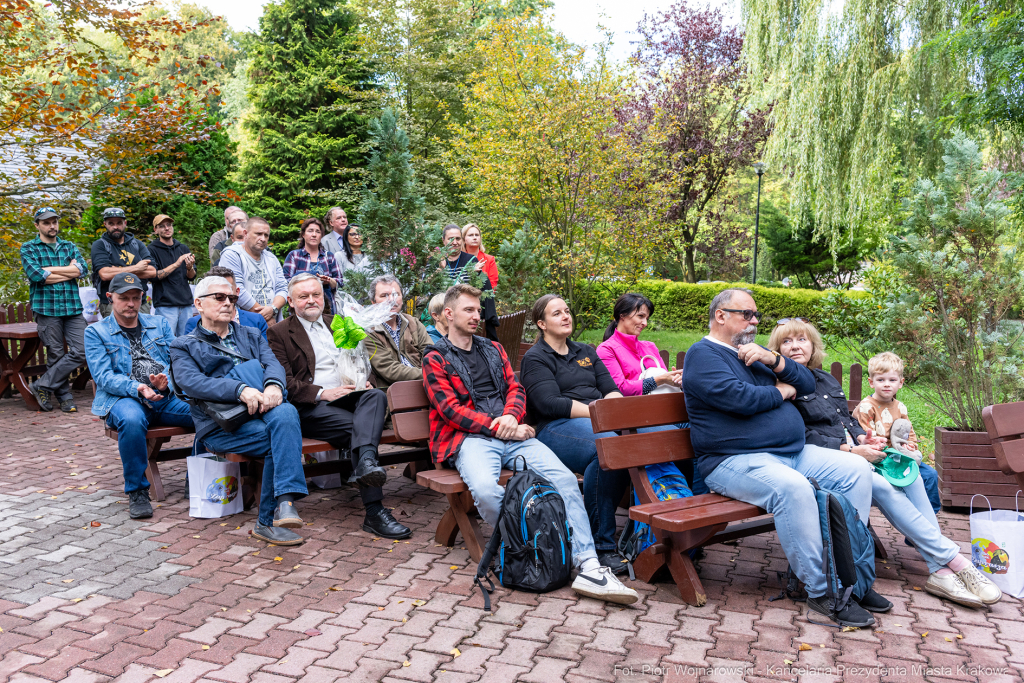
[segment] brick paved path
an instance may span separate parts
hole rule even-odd
[[[29,413],[19,400],[0,400],[0,680],[149,681],[304,681],[490,681],[693,680],[1020,681],[1024,670],[1024,606],[1009,597],[987,611],[952,606],[918,589],[927,577],[924,564],[878,514],[872,520],[890,552],[888,564],[879,563],[876,589],[896,604],[875,630],[844,632],[807,622],[801,605],[766,599],[778,591],[774,573],[786,566],[773,534],[710,548],[699,567],[710,601],[702,609],[683,605],[672,583],[635,584],[643,599],[627,609],[578,598],[568,588],[541,596],[497,590],[497,611],[487,615],[471,585],[473,571],[467,551],[436,546],[431,532],[444,507],[443,499],[390,471],[385,501],[415,533],[407,543],[377,540],[361,530],[361,508],[354,488],[317,491],[299,505],[308,541],[295,549],[274,548],[251,538],[253,512],[221,520],[190,519],[184,494],[184,462],[167,463],[164,480],[169,494],[150,520],[128,520],[116,444],[102,436],[101,424],[88,413],[88,396],[79,394],[77,416]],[[968,549],[967,515],[941,513],[945,532]]]

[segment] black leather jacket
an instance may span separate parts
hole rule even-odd
[[[848,430],[856,446],[858,437],[865,434],[859,423],[850,415],[846,397],[839,382],[829,373],[821,369],[815,369],[811,371],[815,378],[815,393],[796,396],[794,402],[804,420],[806,443],[836,450],[846,441],[844,430]]]

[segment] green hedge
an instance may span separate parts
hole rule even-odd
[[[602,328],[611,321],[614,302],[624,292],[639,292],[650,298],[655,305],[655,313],[651,321],[654,328],[673,331],[682,330],[706,329],[708,324],[708,311],[712,298],[723,290],[732,287],[751,289],[758,308],[765,316],[765,321],[772,325],[778,318],[799,316],[806,317],[815,322],[818,304],[829,292],[794,288],[771,288],[740,283],[691,284],[666,280],[641,280],[629,285],[622,283],[598,283],[581,286],[588,294],[585,317],[593,328]],[[863,292],[849,291],[846,296],[863,297]]]

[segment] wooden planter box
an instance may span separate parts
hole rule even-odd
[[[997,465],[990,439],[986,432],[962,432],[935,427],[935,463],[938,474],[940,498],[943,507],[969,507],[973,494],[981,494],[986,496],[994,509],[1014,509],[1014,496],[1021,487],[1015,478],[1003,473]],[[979,498],[975,503],[984,507],[986,502]]]

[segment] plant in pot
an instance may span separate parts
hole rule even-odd
[[[1024,333],[1021,322],[1010,317],[1019,313],[1024,289],[1022,234],[1014,225],[1011,201],[1019,190],[1020,176],[985,167],[982,149],[959,130],[944,143],[943,169],[934,178],[917,180],[905,204],[904,235],[894,236],[864,276],[868,297],[854,300],[834,293],[824,299],[821,311],[822,323],[832,339],[840,339],[864,358],[883,350],[891,350],[903,357],[913,384],[908,388],[921,394],[947,422],[935,429],[935,453],[943,505],[966,506],[974,492],[989,495],[993,505],[1011,503],[1018,483],[998,469],[982,417],[984,406],[1024,399]]]

